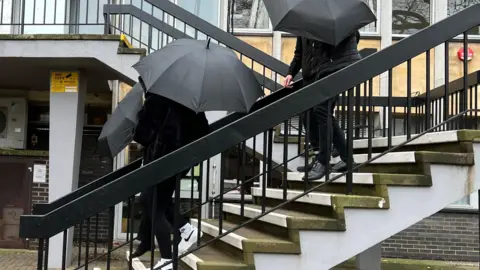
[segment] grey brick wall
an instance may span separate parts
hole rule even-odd
[[[479,254],[479,221],[478,214],[458,213],[438,213],[429,217],[385,241],[382,245],[382,257],[401,258],[439,260],[464,261],[471,261],[476,262],[480,261]]]
[[[46,183],[32,183],[32,207],[34,204],[43,203],[48,203],[48,181],[49,173],[48,158],[41,159],[39,158],[39,159],[34,161],[35,164],[46,164],[47,166]]]

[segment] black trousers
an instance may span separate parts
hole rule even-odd
[[[172,198],[176,185],[176,177],[172,177],[159,184],[155,187],[141,193],[140,200],[143,210],[137,238],[147,248],[156,246],[151,242],[152,238],[151,234],[152,230],[152,220],[155,219],[153,231],[159,247],[160,253],[163,259],[172,259],[172,244],[171,231],[174,223],[175,213],[174,204]],[[180,228],[189,222],[188,218],[179,215],[180,218],[179,223]],[[156,192],[156,205],[155,213],[153,213],[154,199],[154,193]],[[178,176],[182,178],[188,173],[186,171]],[[179,233],[178,231],[173,233]]]
[[[332,143],[339,153],[342,160],[347,162],[347,146],[344,133],[341,129],[337,120],[333,114],[337,98],[336,97],[319,104],[310,109],[310,121],[309,125],[310,135],[310,140],[311,144],[319,148],[319,153],[315,159],[325,166],[329,161],[330,157],[326,154],[331,152]],[[326,74],[315,80],[304,80],[304,86],[306,86],[329,75],[330,74]],[[329,117],[331,120],[331,127],[328,126]],[[306,118],[303,123],[306,124]]]

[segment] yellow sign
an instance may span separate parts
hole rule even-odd
[[[50,87],[50,91],[52,92],[59,93],[71,92],[70,93],[74,92],[78,92],[79,82],[79,76],[78,72],[68,72],[52,71],[54,72],[51,72]]]

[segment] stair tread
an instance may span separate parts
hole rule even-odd
[[[291,242],[287,240],[274,235],[261,231],[245,226],[244,226],[233,232],[235,234],[245,239],[253,240],[257,239],[261,239],[262,241],[275,242]],[[227,231],[239,225],[225,220],[223,222],[223,231]],[[204,222],[214,226],[218,228],[219,224],[219,220],[205,220],[201,222]]]
[[[278,209],[273,212],[269,214],[276,214],[283,215],[287,217],[298,217],[304,219],[315,219],[320,220],[336,221],[336,219],[328,217],[321,216],[297,211],[284,209]],[[262,206],[253,204],[245,204],[244,208],[248,208],[256,210],[260,213],[262,209]],[[274,207],[267,207],[269,206],[265,207],[266,211],[267,211],[273,208]],[[230,205],[234,205],[240,207],[240,205],[238,204],[228,204]]]
[[[237,265],[241,266],[245,265],[244,262],[237,258],[214,247],[214,246],[210,244],[192,253],[194,256],[198,257],[199,260],[205,262],[216,262],[224,264]],[[207,242],[206,240],[201,240],[201,244],[203,244]]]

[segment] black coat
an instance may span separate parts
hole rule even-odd
[[[336,47],[322,42],[302,37],[297,37],[296,46],[293,59],[290,65],[288,74],[294,76],[302,69],[302,75],[305,80],[311,80],[322,76],[322,74],[328,74],[341,69],[353,63],[361,58],[357,48],[357,46],[359,39],[359,34],[357,31],[356,33],[347,38]]]
[[[161,96],[147,93],[144,105],[138,116],[138,122],[135,129],[134,140],[146,147],[144,151],[144,164],[147,164],[194,141],[204,136],[209,133],[209,125],[204,113],[197,114],[191,110],[179,104]]]

